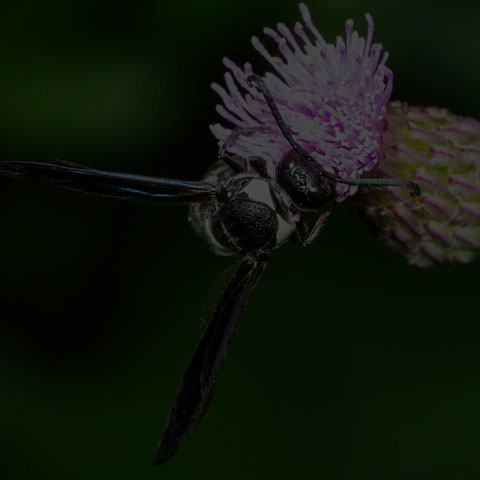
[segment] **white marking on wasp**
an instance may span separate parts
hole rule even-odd
[[[268,182],[262,179],[253,178],[241,191],[242,193],[246,193],[251,200],[264,203],[274,210],[276,212],[278,223],[278,227],[276,235],[276,243],[278,245],[287,239],[291,235],[295,228],[293,224],[286,221],[278,212],[270,190]]]

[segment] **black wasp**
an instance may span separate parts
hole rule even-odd
[[[298,245],[306,246],[313,241],[320,231],[336,200],[336,182],[356,185],[409,187],[415,196],[420,194],[419,186],[410,181],[397,178],[367,178],[355,180],[338,177],[324,170],[292,137],[266,84],[260,77],[252,75],[248,79],[263,95],[282,133],[291,146],[278,165],[274,180],[268,176],[266,161],[258,156],[246,160],[228,152],[229,147],[239,135],[248,135],[249,131],[261,128],[234,129],[221,148],[218,161],[207,174],[203,181],[188,181],[103,171],[76,165],[23,162],[0,162],[0,174],[55,184],[61,187],[99,195],[127,199],[147,199],[163,203],[191,204],[190,219],[195,229],[206,238],[216,253],[244,257],[214,309],[213,316],[194,352],[176,395],[162,436],[155,453],[154,464],[162,464],[174,455],[201,419],[212,394],[219,368],[250,297],[264,271],[269,253],[289,237]],[[313,212],[319,216],[311,228],[302,216],[302,212]]]

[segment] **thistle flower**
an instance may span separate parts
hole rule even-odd
[[[299,22],[295,26],[294,31],[303,45],[299,45],[294,36],[284,24],[278,24],[278,33],[267,27],[263,32],[276,42],[284,59],[272,56],[256,36],[251,39],[256,50],[268,60],[280,77],[268,72],[264,77],[291,131],[296,134],[296,141],[328,170],[347,178],[360,178],[375,168],[382,153],[381,138],[386,112],[386,105],[391,94],[393,74],[385,65],[388,55],[381,56],[382,45],[372,44],[373,24],[371,16],[367,14],[368,32],[366,41],[353,30],[353,20],[346,21],[346,40],[338,37],[335,46],[326,42],[312,23],[308,9],[304,4],[300,4],[300,9],[309,32],[314,38],[313,43]],[[228,59],[224,59],[225,66],[231,70],[224,75],[228,91],[215,83],[211,86],[222,98],[224,105],[217,105],[217,112],[228,121],[239,127],[265,126],[267,131],[241,137],[229,150],[243,157],[260,156],[266,159],[273,179],[275,167],[291,147],[284,138],[262,96],[257,93],[243,95],[232,77],[247,92],[251,91],[245,79],[254,72],[248,62],[242,70]],[[230,130],[216,123],[210,130],[221,143],[228,137]],[[357,187],[338,184],[337,191],[341,200],[353,194]]]
[[[398,102],[389,104],[393,83],[393,74],[386,64],[388,53],[382,54],[382,44],[372,43],[374,25],[370,15],[365,15],[368,29],[365,39],[353,30],[353,20],[347,20],[345,39],[337,37],[335,44],[328,44],[317,30],[305,5],[300,3],[300,9],[306,29],[297,21],[293,33],[283,24],[277,24],[278,32],[267,27],[263,32],[275,41],[281,57],[273,56],[256,36],[251,39],[254,47],[272,66],[277,73],[266,73],[264,77],[287,125],[298,143],[327,170],[343,178],[381,177],[392,176],[413,180],[420,185],[424,195],[417,199],[410,198],[409,192],[396,187],[364,188],[357,194],[357,187],[337,183],[338,202],[351,197],[363,215],[375,225],[382,240],[392,248],[404,254],[412,264],[425,268],[435,262],[451,261],[468,262],[480,251],[480,123],[474,120],[455,116],[440,108],[412,108]],[[247,62],[242,69],[229,59],[223,59],[228,71],[225,75],[226,89],[217,84],[212,85],[224,103],[217,106],[217,112],[226,120],[239,128],[264,127],[238,137],[228,149],[246,159],[252,156],[262,156],[267,162],[269,176],[274,180],[276,166],[290,149],[262,95],[246,81],[253,72],[251,65]],[[215,123],[210,129],[221,145],[228,137],[233,129]]]

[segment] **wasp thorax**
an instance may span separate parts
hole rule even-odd
[[[190,219],[196,231],[206,239],[218,254],[225,255],[267,252],[284,242],[294,230],[294,223],[291,219],[288,206],[279,198],[278,187],[270,180],[244,173],[236,174],[226,165],[218,162],[207,174],[204,180],[221,185],[222,190],[215,201],[192,205]]]
[[[266,204],[250,199],[247,194],[241,193],[226,200],[220,207],[216,214],[212,219],[212,233],[220,244],[227,249],[239,253],[246,253],[271,248],[275,242],[275,238],[278,227],[278,221],[275,212]]]
[[[301,210],[315,210],[320,209],[333,200],[336,195],[334,182],[325,177],[323,167],[312,159],[306,158],[292,150],[285,154],[277,168],[276,175],[276,182],[289,196],[296,206]]]

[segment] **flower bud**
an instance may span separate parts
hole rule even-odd
[[[453,115],[445,109],[434,107],[411,107],[404,103],[394,102],[388,105],[384,133],[382,139],[383,151],[379,162],[373,173],[379,177],[399,177],[413,180],[420,186],[422,193],[420,197],[412,198],[408,190],[393,187],[375,188],[365,188],[353,198],[360,211],[375,227],[381,240],[394,250],[406,256],[410,264],[425,268],[439,262],[470,262],[480,251],[480,122],[470,118]]]

